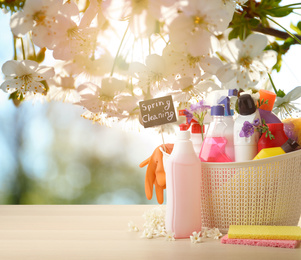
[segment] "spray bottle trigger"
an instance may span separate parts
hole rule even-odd
[[[227,116],[231,115],[230,104],[230,98],[228,97],[223,96],[218,100],[218,104],[224,105],[225,112],[225,116]]]

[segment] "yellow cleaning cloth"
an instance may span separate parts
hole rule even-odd
[[[228,237],[230,238],[243,239],[269,239],[274,240],[272,239],[283,240],[301,240],[301,228],[297,226],[270,226],[248,225],[230,225],[228,233]]]

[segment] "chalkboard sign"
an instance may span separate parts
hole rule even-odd
[[[177,120],[173,103],[172,96],[164,96],[166,97],[157,98],[139,102],[140,109],[141,115],[141,122],[145,128],[161,125],[169,123],[176,122]]]

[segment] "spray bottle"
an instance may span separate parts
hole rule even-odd
[[[224,121],[226,124],[226,128],[224,133],[224,137],[227,139],[227,143],[225,147],[225,152],[230,159],[234,162],[235,162],[234,142],[233,134],[234,124],[233,116],[234,114],[234,110],[230,109],[230,98],[228,97],[221,97],[221,98],[218,103],[224,105],[225,110],[224,115]]]
[[[256,156],[257,152],[257,146],[260,135],[259,131],[255,131],[252,135],[248,137],[240,137],[240,133],[245,122],[247,121],[252,124],[257,118],[261,125],[261,121],[259,113],[255,105],[253,98],[248,94],[244,94],[239,97],[238,100],[239,115],[238,116],[234,123],[234,139],[235,161],[240,162],[251,160]]]
[[[211,109],[212,122],[210,124],[204,141],[203,142],[199,157],[202,162],[232,162],[231,158],[227,155],[225,149],[227,142],[227,140],[225,136],[225,132],[227,127],[226,123],[224,121],[224,108],[221,104],[216,106],[212,106]]]

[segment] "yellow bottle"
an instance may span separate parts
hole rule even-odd
[[[262,159],[274,156],[283,154],[294,151],[298,146],[299,146],[297,142],[291,139],[288,139],[281,147],[277,147],[265,148],[260,151],[254,158],[253,160]]]

